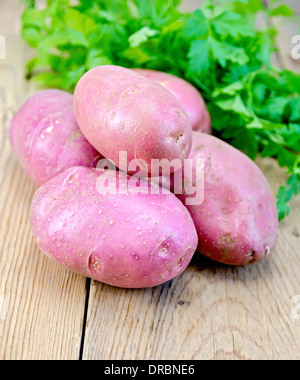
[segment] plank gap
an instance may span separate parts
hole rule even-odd
[[[89,303],[90,296],[91,280],[92,279],[88,278],[86,280],[86,297],[85,302],[83,319],[82,328],[82,332],[80,346],[79,357],[79,361],[82,361],[83,359],[84,346],[86,329],[87,320]]]

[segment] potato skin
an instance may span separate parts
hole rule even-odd
[[[137,159],[144,160],[147,164],[142,169],[145,175],[151,172],[151,159],[183,160],[188,157],[191,148],[192,138],[192,130],[188,115],[176,98],[160,85],[128,69],[122,67],[109,65],[94,68],[85,74],[80,80],[75,90],[74,97],[74,105],[76,117],[82,131],[91,144],[105,157],[111,160],[120,168],[119,151],[127,152],[129,161]],[[125,172],[128,168],[122,168]]]
[[[196,88],[183,79],[170,74],[158,71],[145,69],[134,69],[132,70],[158,83],[172,93],[179,101],[190,117],[192,128],[195,131],[211,134],[212,129],[211,126],[211,118],[203,98]]]
[[[32,203],[30,219],[34,236],[39,247],[46,255],[73,271],[85,276],[117,287],[134,288],[152,287],[165,282],[182,273],[190,262],[198,243],[197,235],[193,222],[187,210],[173,194],[134,194],[130,193],[101,195],[100,190],[105,185],[99,184],[103,175],[113,178],[116,174],[118,182],[122,177],[127,182],[129,178],[125,173],[80,167],[76,167],[67,170],[44,185],[36,192]],[[147,181],[141,180],[141,188],[148,190],[151,188]]]
[[[204,202],[200,205],[187,207],[193,219],[198,233],[199,241],[198,250],[204,255],[218,262],[231,265],[246,265],[259,261],[273,252],[276,245],[278,230],[278,216],[275,201],[270,187],[262,172],[252,160],[235,148],[213,136],[193,132],[193,145],[190,157],[194,163],[197,158],[204,159]],[[179,196],[185,205],[187,196]]]
[[[75,166],[81,166],[95,167],[100,154],[89,143],[83,135],[78,126],[73,109],[73,96],[66,92],[58,90],[45,90],[35,94],[26,101],[18,112],[14,116],[10,125],[9,132],[11,145],[27,175],[38,185],[40,186],[66,169]]]

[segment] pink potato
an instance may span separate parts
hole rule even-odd
[[[265,177],[256,164],[240,151],[215,137],[193,131],[193,144],[190,156],[193,162],[193,182],[195,177],[195,159],[204,159],[204,203],[197,205],[187,205],[196,227],[199,240],[198,250],[204,255],[218,262],[233,265],[245,265],[259,261],[273,252],[276,245],[278,230],[278,218],[275,201],[270,187]],[[188,197],[182,194],[180,198],[185,205]],[[184,175],[186,183],[191,180]]]
[[[190,117],[192,128],[193,130],[211,134],[211,118],[203,98],[195,87],[188,82],[176,76],[166,73],[153,70],[141,69],[134,69],[132,70],[158,83],[172,93],[179,101]]]
[[[82,275],[117,287],[134,288],[152,287],[165,282],[181,274],[190,262],[198,243],[195,227],[188,211],[172,193],[162,194],[161,188],[152,186],[142,179],[139,187],[135,184],[126,190],[121,183],[127,185],[131,177],[121,172],[80,167],[75,167],[67,170],[39,188],[33,199],[30,218],[34,236],[41,251],[69,269]],[[114,183],[119,185],[115,187],[124,190],[113,193]],[[157,194],[151,194],[154,189]]]
[[[36,184],[40,186],[66,169],[75,166],[84,166],[91,167],[95,166],[100,155],[88,142],[80,130],[76,120],[73,108],[73,96],[66,92],[58,90],[44,90],[30,97],[12,119],[9,130],[11,146],[19,159],[22,166],[27,174]]]
[[[120,152],[127,152],[127,162],[139,160],[141,174],[148,175],[151,171],[151,164],[153,159],[161,160],[165,159],[169,161],[176,160],[180,163],[174,168],[180,167],[183,160],[188,157],[192,142],[192,131],[189,117],[177,99],[168,91],[158,84],[132,71],[122,67],[109,65],[94,68],[86,73],[79,82],[74,93],[74,107],[77,120],[83,133],[92,145],[105,157],[114,162],[116,166],[128,172],[133,173],[119,157]]]

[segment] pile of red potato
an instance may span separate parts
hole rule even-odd
[[[139,69],[131,70],[116,66],[101,66],[88,71],[80,80],[73,95],[59,90],[44,90],[29,98],[13,118],[10,127],[10,139],[12,147],[29,177],[39,186],[32,203],[30,219],[34,236],[41,251],[69,269],[87,277],[118,287],[139,288],[156,286],[176,277],[185,270],[194,254],[202,254],[211,259],[228,265],[248,265],[263,259],[274,251],[278,233],[278,219],[275,201],[267,180],[256,164],[241,152],[211,134],[211,119],[202,97],[194,87],[185,81],[169,74]],[[193,196],[188,188],[203,196],[199,202],[192,202]],[[202,180],[198,181],[199,163],[202,163]],[[179,178],[182,191],[178,191],[174,178]],[[154,174],[153,162],[161,164]]]

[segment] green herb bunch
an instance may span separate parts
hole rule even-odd
[[[22,34],[27,43],[37,51],[36,57],[26,64],[27,78],[33,77],[44,85],[73,91],[80,77],[88,70],[99,65],[114,64],[130,68],[140,67],[168,72],[186,79],[200,90],[211,113],[214,133],[255,159],[258,155],[276,158],[280,166],[286,168],[288,176],[286,185],[279,188],[277,202],[280,220],[290,213],[289,201],[300,192],[300,75],[273,66],[272,55],[276,52],[275,43],[276,30],[270,23],[273,16],[293,16],[293,11],[281,1],[271,0],[268,8],[262,0],[208,0],[194,13],[184,13],[179,10],[181,0],[48,0],[41,9],[34,0],[27,0],[22,20]],[[260,29],[256,27],[258,16],[266,25]]]

